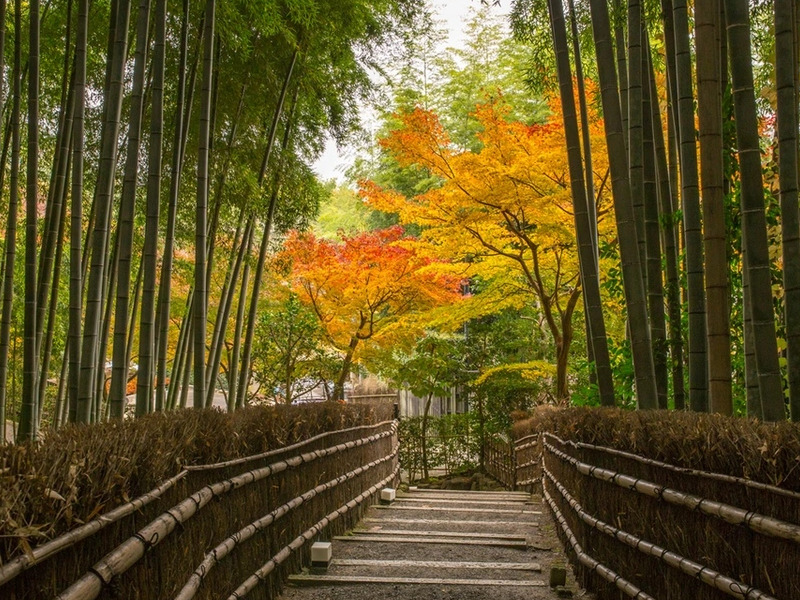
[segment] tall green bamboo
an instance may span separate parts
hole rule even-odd
[[[706,331],[706,312],[704,278],[703,235],[699,196],[699,186],[691,57],[689,34],[688,12],[686,0],[674,0],[673,4],[678,119],[680,174],[684,240],[686,256],[686,273],[689,333],[688,338],[689,397],[691,410],[704,412],[708,410],[708,373]]]
[[[578,244],[581,279],[588,315],[589,329],[587,333],[591,340],[601,405],[613,406],[615,402],[614,389],[600,291],[597,266],[593,241],[581,150],[581,143],[573,91],[566,28],[561,0],[549,0],[548,5],[556,54],[560,92],[566,139],[575,225]]]
[[[141,0],[138,7],[132,90],[130,96],[130,111],[128,128],[126,161],[124,171],[122,192],[119,206],[118,231],[119,246],[113,342],[112,375],[109,398],[111,418],[122,419],[124,415],[129,365],[126,359],[127,351],[128,314],[130,307],[131,265],[133,249],[133,225],[138,177],[146,64],[149,38],[150,0]]]
[[[36,262],[38,246],[37,232],[38,178],[39,128],[39,79],[40,75],[39,38],[39,0],[30,0],[29,5],[28,107],[27,156],[25,260],[25,294],[22,399],[18,435],[18,440],[35,440],[38,435],[38,409],[36,405],[38,376],[36,330]]]
[[[630,327],[638,408],[645,409],[657,408],[657,394],[655,382],[652,347],[648,322],[645,289],[640,262],[633,209],[631,200],[625,144],[614,61],[607,4],[602,0],[590,0],[591,13],[602,99],[611,176],[627,313]]]
[[[774,7],[775,37],[775,63],[777,102],[777,122],[783,264],[785,317],[786,322],[787,359],[790,402],[790,413],[792,421],[800,421],[800,210],[798,206],[798,113],[797,92],[795,79],[796,59],[793,5],[797,4],[791,0],[775,0]]]
[[[754,349],[758,374],[760,402],[764,421],[780,421],[786,418],[778,356],[772,296],[770,265],[761,164],[761,155],[751,55],[749,4],[746,0],[725,0],[730,66],[740,167],[742,224],[745,265],[749,279],[749,292],[751,303]]]
[[[104,122],[101,136],[99,166],[94,200],[97,204],[94,229],[92,236],[91,265],[88,276],[88,286],[86,290],[86,306],[81,353],[81,370],[79,382],[79,393],[76,419],[81,422],[90,422],[93,406],[100,404],[96,394],[96,382],[99,362],[104,362],[105,358],[99,351],[104,278],[108,240],[108,232],[114,183],[114,173],[117,160],[117,142],[121,116],[128,28],[130,16],[130,0],[117,0],[117,8],[113,50],[109,58],[109,80],[104,95]]]
[[[197,174],[197,190],[194,281],[195,295],[193,310],[193,342],[194,352],[193,403],[195,408],[203,408],[205,401],[206,335],[208,294],[206,273],[207,241],[207,215],[209,168],[209,147],[214,46],[215,8],[215,0],[207,0],[205,10],[203,79],[200,103],[200,125],[198,134],[199,144]]]
[[[6,229],[5,249],[5,261],[3,277],[3,289],[2,312],[0,319],[0,414],[2,426],[0,441],[5,441],[5,424],[8,393],[8,368],[10,345],[10,337],[14,290],[14,266],[16,258],[16,243],[19,197],[20,133],[20,109],[21,87],[20,80],[21,58],[21,36],[17,34],[14,38],[14,54],[11,78],[11,95],[12,99],[11,126],[12,143],[9,185],[9,200]],[[21,0],[15,0],[14,9],[14,28],[18,33],[21,29]]]
[[[709,411],[730,415],[733,411],[732,396],[728,270],[725,208],[722,121],[722,102],[720,41],[721,31],[719,0],[708,0],[697,5],[695,11],[695,34],[697,54],[697,89],[699,124],[700,160],[702,183],[703,215],[706,270],[706,295],[709,307],[714,307],[707,315],[709,385]]]
[[[152,90],[152,107],[150,121],[148,176],[145,235],[143,250],[143,285],[138,357],[139,367],[137,385],[136,412],[140,414],[152,411],[153,405],[155,338],[155,313],[159,214],[161,190],[163,119],[164,97],[164,75],[166,24],[166,0],[156,0],[154,19],[155,25],[155,35],[152,64],[153,77]]]

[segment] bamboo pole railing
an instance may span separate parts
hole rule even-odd
[[[294,456],[205,486],[165,512],[105,556],[57,598],[65,600],[90,600],[97,597],[105,586],[109,585],[114,578],[126,572],[150,550],[170,536],[177,527],[182,526],[203,509],[214,498],[220,499],[233,490],[239,489],[269,477],[320,459],[377,442],[390,437],[396,440],[397,430],[396,423],[392,423],[389,430],[366,437]],[[256,456],[207,466],[215,468],[232,466],[286,452],[285,448]],[[303,444],[297,444],[287,449],[300,448]],[[322,434],[317,440],[331,434]]]
[[[743,526],[760,534],[800,543],[800,526],[723,503],[703,498],[693,494],[688,494],[641,479],[633,477],[614,471],[597,467],[580,461],[559,450],[545,439],[544,446],[549,453],[570,464],[578,473],[630,490],[635,491],[642,495],[662,500],[668,503],[717,518],[731,524]],[[556,437],[546,433],[547,437]]]
[[[395,444],[391,454],[349,472],[320,485],[291,500],[231,535],[205,555],[204,559],[178,594],[175,600],[189,600],[195,596],[203,581],[213,568],[229,555],[239,546],[257,533],[316,496],[354,478],[359,475],[396,457],[399,445]]]
[[[190,474],[236,467],[255,461],[266,460],[272,457],[290,454],[296,450],[324,442],[330,437],[354,434],[387,426],[391,420],[372,425],[358,426],[340,430],[325,432],[291,445],[261,453],[227,461],[202,465],[185,466],[179,473],[161,483],[152,490],[101,515],[70,531],[34,548],[29,552],[21,555],[0,566],[0,587],[29,569],[50,559],[62,552],[95,535],[104,529],[136,514],[146,507],[159,500],[178,483],[186,480]]]
[[[585,552],[567,523],[565,518],[556,505],[549,493],[544,488],[543,495],[563,533],[569,542],[572,550],[581,564],[607,581],[611,583],[628,596],[637,600],[655,600],[655,599],[605,565],[601,563]]]
[[[552,483],[563,498],[584,523],[597,530],[620,541],[625,544],[643,553],[656,558],[669,566],[697,579],[731,597],[744,600],[776,600],[775,598],[751,586],[746,585],[714,570],[640,538],[600,520],[587,513],[583,508],[546,467],[543,470],[546,480]]]
[[[257,571],[244,582],[229,596],[227,600],[237,600],[245,596],[262,582],[277,566],[281,564],[295,552],[332,522],[359,505],[398,476],[400,469],[399,463],[390,475],[327,515],[304,532],[277,553]]]

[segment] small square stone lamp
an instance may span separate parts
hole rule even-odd
[[[329,542],[315,542],[311,548],[311,564],[313,569],[327,569],[332,557],[332,544]]]
[[[396,490],[392,488],[383,488],[380,493],[380,500],[381,504],[390,504],[395,500],[396,496]]]

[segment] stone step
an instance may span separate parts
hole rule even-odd
[[[368,576],[322,575],[303,574],[299,575],[289,575],[289,583],[301,586],[319,586],[365,584],[414,585],[433,585],[440,586],[447,585],[494,587],[545,587],[545,582],[541,580],[515,580],[493,579],[461,579],[410,577],[386,577]]]
[[[391,544],[402,543],[433,544],[455,544],[463,546],[493,546],[526,549],[528,544],[526,540],[522,539],[494,538],[467,539],[454,537],[428,537],[415,535],[415,532],[402,532],[410,535],[356,535],[334,536],[333,540],[352,542],[379,542]]]
[[[491,539],[499,539],[518,540],[525,541],[527,537],[514,533],[502,533],[498,532],[484,533],[444,531],[397,530],[381,529],[370,530],[358,529],[353,531],[357,535],[393,535],[406,536],[408,535],[430,537],[446,537],[470,539],[482,539],[486,538]]]
[[[538,527],[538,522],[534,521],[478,520],[438,519],[417,519],[395,518],[387,518],[367,517],[362,520],[363,523],[388,524],[415,526],[417,525],[430,526],[442,525],[472,527],[479,526],[505,526]]]
[[[409,510],[433,512],[464,513],[503,514],[542,515],[542,512],[523,508],[521,503],[519,508],[515,509],[489,508],[443,507],[437,506],[407,505],[398,505],[396,502],[390,505],[377,505],[373,508],[380,510]]]
[[[334,559],[331,563],[331,567],[366,567],[389,568],[411,568],[434,569],[481,570],[500,570],[541,572],[541,564],[534,562],[486,562],[464,561],[402,560],[358,559]]]

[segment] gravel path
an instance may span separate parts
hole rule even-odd
[[[549,600],[561,597],[548,586],[550,566],[565,566],[567,562],[555,533],[555,526],[540,500],[521,493],[415,490],[399,494],[392,505],[372,507],[364,520],[349,534],[333,540],[333,561],[327,570],[307,571],[293,578],[281,597],[285,600],[425,600],[443,599],[476,600]],[[579,589],[567,567],[567,588],[575,599],[591,600],[593,596]]]

